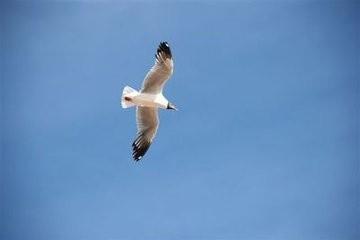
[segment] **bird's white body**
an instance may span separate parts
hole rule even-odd
[[[147,107],[154,107],[166,109],[168,105],[168,100],[164,97],[162,93],[156,94],[140,93],[133,98],[133,103],[134,101],[135,105]]]
[[[124,88],[122,105],[123,108],[126,108],[134,106],[148,107],[161,108],[166,109],[168,105],[168,100],[163,96],[162,92],[156,94],[146,93],[139,92],[128,86]]]

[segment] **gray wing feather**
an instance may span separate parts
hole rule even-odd
[[[135,161],[140,160],[145,154],[149,148],[156,134],[158,127],[159,123],[158,114],[158,109],[151,107],[137,107],[136,114],[137,127],[138,131],[137,132],[137,136],[132,145],[133,149],[133,157]]]
[[[156,53],[155,57],[155,64],[147,74],[143,82],[141,93],[149,93],[156,94],[161,92],[164,86],[167,81],[171,76],[173,72],[173,63],[172,54],[169,46],[167,42],[162,42],[159,46]]]

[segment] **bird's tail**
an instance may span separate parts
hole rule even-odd
[[[121,104],[122,108],[128,108],[134,106],[136,105],[131,101],[132,97],[136,96],[138,93],[139,92],[129,86],[125,86],[123,90],[121,100]]]

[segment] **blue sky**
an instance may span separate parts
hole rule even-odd
[[[305,1],[173,2],[51,2],[1,2],[1,138],[0,238],[6,240],[21,239],[48,240],[87,239],[122,240],[173,239],[206,240],[262,239],[266,240],[305,239],[347,240],[360,238],[359,151],[359,80],[360,76],[359,1]],[[121,110],[118,99],[125,84],[138,89],[148,69],[152,66],[154,53],[159,42],[165,40],[171,44],[175,63],[174,75],[166,86],[165,94],[181,111],[160,111],[161,122],[157,137],[145,157],[138,164],[131,160],[131,144],[136,132],[134,109]]]

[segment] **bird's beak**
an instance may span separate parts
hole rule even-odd
[[[168,105],[167,109],[171,109],[177,111],[178,111],[178,110],[175,105],[171,104],[173,103],[168,103]]]

